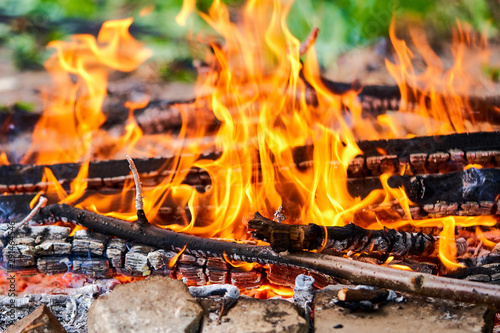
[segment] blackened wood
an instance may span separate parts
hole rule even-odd
[[[479,132],[436,136],[420,137],[409,139],[400,139],[369,141],[363,141],[357,142],[367,162],[353,161],[355,165],[349,169],[349,177],[361,177],[378,175],[382,172],[390,170],[399,170],[400,166],[408,165],[412,167],[414,172],[423,172],[427,171],[446,172],[458,170],[468,163],[467,156],[471,158],[472,162],[492,166],[500,164],[500,132]],[[40,165],[33,166],[15,165],[0,166],[0,191],[22,192],[39,191],[44,169],[49,168],[58,180],[64,183],[68,183],[76,177],[80,168],[80,164],[69,163],[44,166]],[[98,162],[91,162],[89,166],[89,186],[101,187],[115,184],[123,184],[124,180],[131,178],[127,161],[122,159]],[[161,178],[172,172],[175,161],[174,157],[163,157],[147,159],[135,159],[136,166],[144,181]],[[192,168],[183,183],[195,186],[205,186],[210,184],[210,178],[206,172],[196,168]],[[311,146],[294,147],[294,161],[299,169],[309,164],[305,162],[312,162],[312,156],[313,150]],[[202,154],[199,159],[216,159],[220,156],[220,152]],[[482,155],[488,155],[488,157],[477,158]],[[357,191],[351,193],[357,196]]]
[[[439,201],[458,203],[475,202],[496,202],[497,198],[500,193],[500,169],[481,169],[471,168],[466,170],[447,174],[412,176],[391,176],[388,182],[389,186],[395,188],[403,186],[410,200],[415,203],[422,204],[435,203]]]
[[[149,265],[148,258],[148,254],[156,249],[152,247],[143,245],[133,245],[130,249],[125,255],[124,271],[121,272],[126,272],[132,276],[147,276],[151,274],[151,269]]]
[[[112,238],[108,243],[106,250],[106,255],[110,261],[111,266],[114,268],[122,268],[124,265],[124,259],[126,247],[126,241],[118,238]]]
[[[389,291],[385,290],[381,290],[361,289],[363,288],[358,289],[354,289],[344,288],[339,291],[337,296],[340,301],[348,302],[352,302],[369,301],[373,303],[379,303],[387,300],[388,295],[389,297]]]
[[[266,218],[256,212],[254,218],[247,223],[255,238],[268,241],[276,252],[286,251],[317,250],[332,249],[338,252],[349,250],[356,252],[379,252],[403,256],[407,254],[414,255],[428,255],[434,251],[436,240],[431,236],[420,233],[412,233],[385,228],[381,230],[370,230],[351,224],[341,227],[323,227],[316,224],[300,225],[290,225],[276,222]]]

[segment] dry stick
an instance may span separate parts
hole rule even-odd
[[[39,212],[42,207],[44,207],[47,202],[47,198],[41,196],[37,204],[27,216],[21,221],[10,228],[10,227],[3,233],[3,237],[5,238],[9,236],[12,233],[16,231],[22,226],[26,224],[28,222]]]
[[[469,281],[435,276],[428,274],[399,270],[387,267],[374,265],[340,257],[307,252],[295,253],[276,253],[269,247],[234,243],[204,238],[178,233],[149,224],[143,224],[133,223],[83,210],[66,205],[50,205],[40,210],[37,220],[47,220],[53,218],[69,221],[83,226],[94,231],[131,241],[167,250],[179,251],[185,247],[185,253],[201,256],[221,258],[225,255],[231,260],[288,266],[321,272],[325,274],[348,280],[357,284],[365,284],[428,297],[434,297],[466,302],[484,304],[492,308],[500,309],[500,286]]]
[[[126,158],[129,163],[129,167],[132,173],[134,179],[136,190],[136,197],[135,199],[137,215],[138,219],[136,223],[143,224],[150,224],[145,214],[143,207],[144,207],[143,202],[143,195],[142,184],[140,181],[140,177],[134,162],[130,156],[126,154]]]
[[[316,39],[319,32],[319,28],[317,27],[313,27],[313,28],[306,39],[300,44],[299,53],[300,56],[304,55],[308,50],[314,43]]]

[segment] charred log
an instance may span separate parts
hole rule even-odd
[[[420,233],[412,233],[385,228],[381,230],[371,230],[362,228],[351,223],[342,227],[323,227],[316,224],[300,225],[291,225],[275,222],[256,213],[253,219],[248,222],[249,229],[253,229],[252,236],[258,239],[268,241],[273,249],[278,252],[284,251],[321,250],[327,249],[341,252],[349,250],[356,252],[379,252],[401,256],[408,255],[428,255],[433,252],[437,241],[434,237]]]
[[[460,171],[468,164],[474,163],[487,167],[494,167],[500,164],[500,132],[480,132],[482,133],[457,134],[429,137],[421,137],[410,139],[400,139],[357,142],[364,155],[353,160],[348,169],[348,176],[352,178],[361,178],[379,175],[387,171],[398,172],[405,169],[410,175],[423,173]],[[45,185],[41,183],[45,168],[49,169],[63,186],[74,180],[80,169],[80,165],[73,163],[29,166],[25,165],[8,165],[0,167],[0,192],[37,192],[45,189]],[[114,187],[122,187],[125,180],[131,179],[127,161],[123,160],[111,160],[90,163],[87,179],[89,188]],[[174,163],[174,157],[163,157],[147,159],[134,159],[138,170],[145,184],[155,185],[171,173]],[[294,160],[297,168],[302,169],[312,165],[312,154],[313,150],[311,146],[302,146],[294,149]],[[212,182],[206,172],[197,168],[192,168],[183,182],[193,186],[207,186]],[[219,151],[200,155],[199,159],[216,159],[221,156]],[[352,195],[359,195],[355,191]],[[355,188],[354,183],[350,188]],[[380,154],[385,151],[385,155]]]

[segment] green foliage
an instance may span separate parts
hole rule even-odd
[[[199,16],[194,14],[190,16],[185,27],[178,26],[174,19],[182,6],[182,0],[77,0],[1,0],[0,5],[0,13],[25,18],[28,25],[27,30],[17,31],[9,26],[0,24],[0,40],[6,42],[13,50],[15,63],[21,68],[31,68],[39,66],[44,60],[44,45],[50,40],[64,38],[67,33],[67,25],[60,22],[72,23],[72,19],[82,19],[95,23],[106,20],[132,16],[136,19],[134,25],[144,28],[149,32],[136,37],[146,42],[154,52],[153,61],[157,61],[167,66],[180,59],[190,58],[196,50],[185,38],[192,32],[210,29]],[[301,41],[315,25],[321,29],[315,46],[322,66],[328,66],[341,53],[358,46],[372,43],[387,35],[392,16],[401,21],[409,19],[420,21],[439,35],[449,34],[450,28],[456,26],[456,18],[481,31],[487,23],[492,25],[491,33],[495,33],[498,22],[493,17],[494,9],[500,14],[500,9],[491,7],[499,4],[494,0],[445,0],[441,1],[429,0],[408,1],[394,0],[296,0],[292,7],[288,20],[290,30]],[[207,11],[213,0],[197,0],[197,8],[201,11]],[[243,6],[245,0],[226,0],[222,1],[232,8]],[[139,16],[140,9],[149,6],[154,6],[154,12],[144,17]],[[165,77],[175,77],[170,71],[165,71]],[[181,77],[188,80],[191,75],[186,75]]]

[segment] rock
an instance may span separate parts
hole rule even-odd
[[[361,333],[366,332],[433,332],[447,333],[462,332],[488,332],[492,330],[494,312],[483,306],[410,296],[405,296],[405,300],[400,303],[392,302],[382,306],[379,310],[372,312],[355,312],[336,306],[333,302],[338,291],[334,288],[328,288],[316,293],[314,301],[314,327],[316,332],[327,332],[332,331]]]
[[[232,333],[237,332],[270,333],[278,332],[289,333],[308,333],[308,324],[304,318],[300,316],[299,312],[296,306],[288,301],[280,300],[263,300],[247,298],[240,298],[234,307],[229,310],[227,314],[221,318],[220,324],[217,323],[218,314],[213,311],[221,307],[213,307],[209,309],[206,308],[207,301],[204,305],[207,310],[207,314],[204,320],[201,332],[206,333]]]
[[[89,333],[99,332],[198,332],[203,314],[203,310],[196,300],[190,295],[187,288],[181,281],[162,276],[153,276],[143,280],[127,284],[116,286],[112,292],[105,296],[101,297],[94,302],[89,311],[87,324]]]
[[[66,331],[61,324],[48,308],[44,305],[37,308],[30,314],[24,318],[19,320],[15,323],[7,328],[3,333],[65,333]]]

